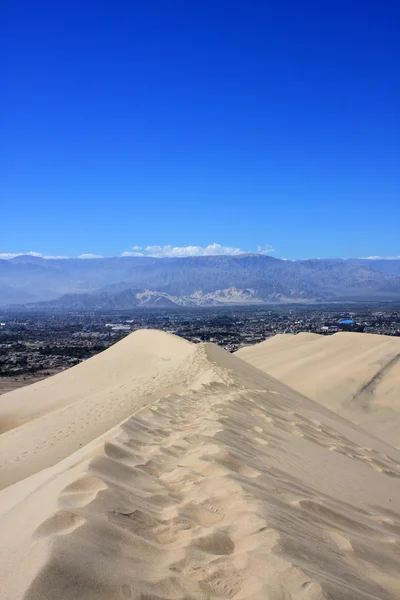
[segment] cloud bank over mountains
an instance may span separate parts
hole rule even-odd
[[[33,251],[27,251],[29,252],[7,253],[0,253],[0,259],[8,259],[15,258],[21,256],[30,256],[38,258],[49,259],[68,259],[73,257],[62,255],[46,255],[42,253]],[[85,259],[100,258],[104,256],[95,254],[88,253],[86,254],[82,254],[78,256],[73,258]]]
[[[398,260],[400,259],[400,255],[396,256],[386,256],[388,257],[382,256],[374,256],[362,257],[368,260]]]
[[[179,257],[227,255],[235,256],[255,251],[245,250],[238,247],[224,246],[215,242],[206,246],[193,245],[185,246],[160,245],[132,246],[131,250],[122,253],[121,257],[142,257],[147,256],[156,258]],[[29,251],[30,252],[6,253],[0,253],[0,259],[8,259],[20,256],[29,256],[48,259],[65,259],[71,257],[65,256],[50,256],[39,252]],[[273,253],[274,249],[269,245],[258,245],[255,252],[259,254],[266,254]],[[103,258],[103,255],[85,253],[75,257],[81,259]]]
[[[125,310],[140,306],[145,302],[146,306],[211,306],[224,304],[339,301],[370,300],[398,300],[400,296],[400,260],[332,259],[285,261],[266,254],[241,253],[239,248],[224,247],[213,244],[205,247],[188,247],[153,246],[131,251],[142,255],[91,259],[93,255],[82,255],[82,259],[47,260],[38,256],[20,256],[0,261],[0,305],[21,304],[56,301],[52,308],[67,310]]]
[[[71,258],[67,256],[53,255],[46,255],[42,253],[33,251],[27,251],[29,252],[24,252],[8,253],[6,252],[0,253],[0,259],[8,259],[15,258],[19,256],[30,256],[39,258],[50,259],[64,259]]]
[[[125,251],[120,254],[121,257],[142,257],[165,258],[175,258],[209,256],[237,256],[251,253],[265,255],[271,254],[275,252],[274,248],[269,244],[263,245],[257,245],[256,249],[243,249],[239,247],[231,246],[225,246],[215,242],[205,246],[195,245],[181,246],[163,245],[149,245],[145,246],[133,245],[129,251]],[[48,255],[40,252],[32,251],[25,252],[0,252],[0,259],[10,259],[22,256],[28,256],[46,259],[66,259],[70,258],[87,259],[97,259],[104,258],[104,255],[89,253],[84,253],[77,256],[55,255]],[[400,260],[400,255],[394,256],[386,256],[372,255],[363,257],[359,260],[379,261],[377,260]],[[308,260],[306,257],[298,260]],[[296,260],[283,258],[282,260]]]
[[[242,249],[238,247],[224,246],[215,242],[206,246],[192,245],[187,246],[155,245],[149,245],[145,247],[137,246],[133,246],[131,250],[122,254],[122,256],[149,256],[157,258],[200,256],[209,256],[226,255],[235,256],[247,253],[252,251]],[[274,249],[268,245],[264,246],[258,245],[256,252],[260,254],[268,254],[274,252]]]

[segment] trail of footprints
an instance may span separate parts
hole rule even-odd
[[[103,456],[96,457],[89,462],[87,473],[64,489],[59,499],[60,510],[37,529],[35,537],[52,536],[52,549],[49,561],[26,594],[28,600],[56,597],[56,590],[63,589],[63,599],[116,598],[231,598],[240,591],[241,576],[229,558],[236,546],[229,532],[237,517],[234,505],[238,503],[243,521],[251,510],[239,496],[244,496],[240,485],[232,481],[224,483],[220,481],[227,470],[207,460],[220,452],[212,437],[219,428],[217,421],[204,418],[205,406],[195,395],[184,398],[171,396],[142,411],[122,425],[120,434],[115,442],[105,442]],[[97,566],[104,562],[104,571],[99,573]],[[133,566],[126,570],[126,559]]]
[[[322,425],[319,421],[309,419],[292,411],[288,413],[276,407],[275,409],[270,409],[267,414],[261,409],[253,409],[252,414],[259,417],[264,426],[260,428],[260,423],[254,427],[254,431],[258,433],[265,431],[268,426],[273,430],[278,431],[280,430],[306,439],[319,446],[350,458],[362,461],[376,471],[381,472],[391,477],[400,478],[400,464],[387,455],[379,452],[372,448],[365,448],[359,446],[346,437],[326,425]]]
[[[341,452],[393,477],[400,477],[399,466],[388,457],[360,448],[328,428],[294,413],[284,413],[277,402],[265,401],[262,394],[226,389],[223,403],[220,390],[214,395],[215,383],[206,390],[184,396],[169,396],[140,411],[124,423],[115,439],[104,444],[104,454],[89,461],[86,473],[65,488],[59,498],[59,511],[40,525],[35,534],[38,540],[51,536],[52,545],[49,559],[27,592],[24,600],[54,599],[62,588],[62,600],[173,600],[248,598],[266,597],[268,582],[248,575],[249,557],[265,544],[270,547],[275,531],[279,530],[285,550],[285,523],[293,520],[292,511],[295,504],[304,529],[304,514],[320,527],[334,531],[332,540],[344,553],[348,547],[340,536],[341,528],[354,528],[357,536],[358,513],[350,524],[329,502],[328,498],[316,498],[315,490],[305,487],[303,483],[268,465],[268,452],[280,442],[279,430],[299,435],[333,451]],[[361,534],[375,532],[374,523],[384,524],[388,533],[387,543],[397,544],[400,522],[397,514],[386,515],[377,510],[361,516],[372,525],[361,525]],[[310,581],[304,574],[304,598],[314,598],[313,593],[321,590],[319,582]],[[271,522],[261,506],[267,492],[272,516]],[[295,503],[276,493],[277,481],[288,497],[299,498]],[[290,593],[281,597],[290,600]]]

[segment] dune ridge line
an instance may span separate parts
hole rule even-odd
[[[53,397],[48,412],[0,435],[8,463],[1,468],[0,517],[4,539],[0,547],[0,576],[7,600],[52,598],[96,600],[137,599],[311,599],[393,600],[400,595],[400,452],[389,445],[252,366],[212,344],[194,345],[161,332],[147,331],[134,333],[108,352],[108,387],[102,391],[86,387],[88,395],[69,402],[68,389],[60,389],[60,409]],[[45,423],[63,430],[52,446],[44,446],[39,464],[30,456],[37,448],[36,437]],[[118,378],[133,387],[119,405],[111,363],[131,349],[131,362],[126,358],[125,376],[117,366]],[[76,424],[84,424],[84,446],[70,434],[67,417],[74,407]],[[83,410],[87,407],[105,411],[109,430],[104,430],[102,420],[90,422]],[[86,380],[85,364],[93,375],[98,355],[68,375]],[[19,471],[12,459],[21,455],[21,441],[27,453],[24,466]],[[151,394],[135,396],[145,389],[144,379],[147,375]],[[47,388],[34,384],[34,396]],[[162,394],[163,384],[170,387]],[[50,389],[57,390],[54,380]]]

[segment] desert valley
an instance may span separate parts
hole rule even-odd
[[[400,118],[400,2],[212,2],[7,2],[2,15],[2,114],[0,281],[0,600],[400,600]]]

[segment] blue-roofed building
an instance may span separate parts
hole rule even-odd
[[[342,319],[337,323],[340,325],[354,325],[354,320],[350,319]]]

